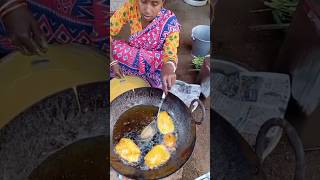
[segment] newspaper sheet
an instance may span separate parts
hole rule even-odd
[[[194,99],[199,99],[199,97],[201,93],[201,86],[196,84],[189,84],[179,80],[177,80],[175,84],[171,89],[170,92],[175,95],[185,103],[188,108]],[[198,105],[199,104],[195,103],[193,108],[196,108]]]
[[[213,84],[211,93],[213,97],[212,104],[213,109],[221,115],[233,125],[243,136],[247,140],[251,146],[254,146],[256,137],[261,126],[268,120],[275,117],[284,118],[285,113],[290,96],[290,81],[289,76],[285,74],[262,72],[238,72],[230,74],[224,74],[220,72],[214,72],[212,76],[211,76]],[[278,134],[279,128],[273,128],[271,132],[268,133],[268,137],[273,138]]]

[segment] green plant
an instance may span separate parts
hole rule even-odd
[[[204,63],[205,57],[195,57],[192,61],[192,63],[195,67],[196,70],[200,70],[203,63]]]
[[[291,22],[291,21],[293,14],[295,11],[298,4],[298,0],[266,0],[264,1],[264,5],[265,5],[271,9],[274,17],[278,24],[279,23],[287,23]]]

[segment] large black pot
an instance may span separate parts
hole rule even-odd
[[[170,93],[167,96],[162,106],[162,110],[167,111],[172,117],[178,134],[177,149],[166,164],[154,170],[142,170],[136,167],[124,164],[114,152],[114,145],[117,143],[114,138],[114,134],[123,134],[123,132],[118,132],[125,128],[117,128],[117,131],[114,128],[120,116],[130,108],[140,105],[145,105],[158,106],[161,100],[162,90],[159,89],[146,87],[147,88],[140,88],[125,93],[115,99],[111,102],[110,113],[110,136],[113,138],[110,138],[110,160],[112,168],[121,174],[127,177],[137,179],[156,179],[163,178],[170,175],[178,170],[187,162],[193,151],[196,139],[196,123],[201,123],[204,118],[203,116],[199,121],[194,120],[192,116],[191,108],[196,101],[198,101],[202,111],[202,115],[204,116],[205,112],[203,104],[198,100],[194,100],[191,104],[189,109],[177,96]]]
[[[246,142],[234,127],[226,120],[212,109],[210,113],[211,119],[211,123],[213,123],[212,129],[211,140],[212,147],[211,150],[211,155],[213,171],[212,173],[213,179],[222,180],[224,179],[229,180],[240,180],[244,179],[249,180],[266,180],[265,174],[261,170],[260,161],[258,157],[247,142]]]
[[[260,129],[257,138],[255,148],[255,153],[250,146],[242,137],[237,130],[215,111],[211,109],[210,117],[211,115],[211,123],[213,123],[212,144],[211,152],[213,161],[212,165],[213,167],[213,179],[220,179],[237,180],[241,179],[252,180],[265,180],[266,176],[263,171],[263,162],[265,158],[263,155],[263,150],[265,149],[266,135],[270,128],[277,126],[283,128],[287,135],[289,141],[295,152],[296,163],[294,180],[303,180],[305,175],[305,163],[302,143],[298,135],[292,126],[284,119],[269,119]]]
[[[76,86],[77,95],[73,89],[66,89],[44,98],[18,115],[2,128],[0,130],[0,179],[3,180],[44,180],[55,180],[59,179],[72,180],[81,180],[90,179],[99,180],[109,178],[108,162],[105,158],[108,153],[108,146],[107,142],[109,139],[106,120],[109,116],[107,109],[109,104],[107,90],[109,89],[108,82],[105,81]]]

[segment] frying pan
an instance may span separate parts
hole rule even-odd
[[[213,122],[212,145],[211,153],[213,156],[213,179],[221,180],[225,179],[230,180],[246,179],[248,180],[253,179],[262,180],[267,179],[262,169],[263,160],[266,158],[263,154],[266,144],[266,135],[271,127],[278,126],[284,129],[287,134],[289,141],[294,149],[296,161],[295,173],[294,180],[303,180],[305,175],[305,166],[304,153],[302,143],[298,135],[294,129],[286,120],[274,118],[267,121],[263,124],[258,133],[255,148],[255,153],[250,146],[241,136],[234,127],[230,124],[221,116],[213,110],[211,110],[210,115]]]
[[[95,180],[108,177],[108,166],[100,161],[104,161],[108,149],[107,144],[100,144],[101,140],[95,140],[102,135],[102,140],[109,139],[106,119],[109,115],[105,109],[109,108],[108,94],[109,84],[105,67],[106,63],[106,56],[97,50],[84,46],[69,44],[71,45],[49,45],[49,50],[45,55],[37,56],[24,56],[18,52],[13,52],[0,60],[0,180],[31,179],[57,179],[75,179],[79,180],[94,174]],[[88,164],[86,155],[95,149],[95,159]],[[69,158],[64,159],[60,158],[59,168],[55,168],[58,161],[50,157],[60,157],[61,153]],[[91,150],[86,152],[86,148],[81,149],[77,148],[84,145]],[[61,177],[52,176],[55,171]],[[80,157],[76,162],[74,156]],[[102,149],[97,149],[96,143]],[[44,169],[48,170],[48,166],[50,171],[41,171]],[[32,177],[28,177],[32,172]],[[97,162],[99,167],[95,166]],[[70,177],[71,173],[75,175]],[[73,146],[74,143],[79,145]]]
[[[71,44],[67,45],[50,45],[47,53],[43,55],[25,56],[19,52],[14,52],[0,59],[0,107],[1,111],[0,116],[0,128],[1,128],[11,121],[16,115],[24,111],[24,110],[48,96],[64,90],[68,88],[72,88],[82,84],[86,84],[96,82],[106,81],[108,73],[104,68],[100,68],[106,65],[106,56],[99,51],[82,45]]]
[[[211,165],[213,168],[213,179],[218,180],[237,180],[241,179],[252,180],[265,180],[266,178],[262,171],[260,171],[260,165],[258,157],[247,142],[241,136],[236,129],[221,116],[213,110],[211,109],[210,115],[211,122],[213,125],[211,137],[211,155],[212,161]]]
[[[110,140],[110,160],[112,168],[124,176],[135,179],[159,179],[170,175],[180,169],[185,164],[192,154],[195,145],[196,137],[196,124],[201,124],[204,118],[205,110],[203,105],[200,100],[193,100],[189,108],[179,98],[169,92],[162,106],[162,110],[167,111],[173,119],[178,135],[176,152],[173,154],[167,163],[157,169],[151,170],[142,170],[136,167],[124,164],[114,152],[114,147],[117,142],[111,137]],[[129,91],[119,96],[111,102],[110,111],[110,136],[113,137],[114,134],[122,134],[122,132],[116,132],[114,127],[121,115],[129,109],[135,106],[144,105],[158,106],[161,100],[162,90],[156,88],[145,87],[141,88],[138,88],[133,91]],[[191,109],[196,101],[201,107],[202,115],[201,119],[193,119]]]

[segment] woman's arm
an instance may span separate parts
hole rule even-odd
[[[45,52],[47,48],[47,44],[46,40],[39,27],[38,24],[32,15],[26,4],[25,0],[1,0],[0,3],[1,4],[0,9],[0,13],[1,19],[5,26],[7,32],[13,44],[24,54],[31,55],[40,53],[40,51]]]
[[[124,76],[119,65],[117,61],[113,59],[112,54],[112,45],[113,37],[119,34],[119,33],[124,25],[129,21],[130,17],[130,9],[133,8],[133,4],[130,0],[129,2],[127,2],[122,6],[111,16],[110,21],[110,45],[111,49],[110,54],[110,60],[111,58],[110,66],[113,72],[115,73],[116,77],[120,78],[124,77]]]
[[[133,8],[133,4],[131,2],[127,2],[122,6],[111,16],[110,21],[110,42],[112,41],[112,37],[118,35],[124,25],[129,21],[130,15],[130,8]]]
[[[164,63],[162,67],[161,75],[162,75],[163,90],[167,93],[175,83],[176,79],[176,75],[175,72],[177,65],[178,62],[177,49],[179,45],[179,32],[173,32],[169,34],[166,39],[163,48],[163,59]]]
[[[177,50],[179,46],[179,32],[173,32],[169,34],[166,39],[163,48],[164,48],[163,55],[163,59],[164,63],[173,62],[175,66],[174,68],[176,69],[177,67],[178,61]]]

